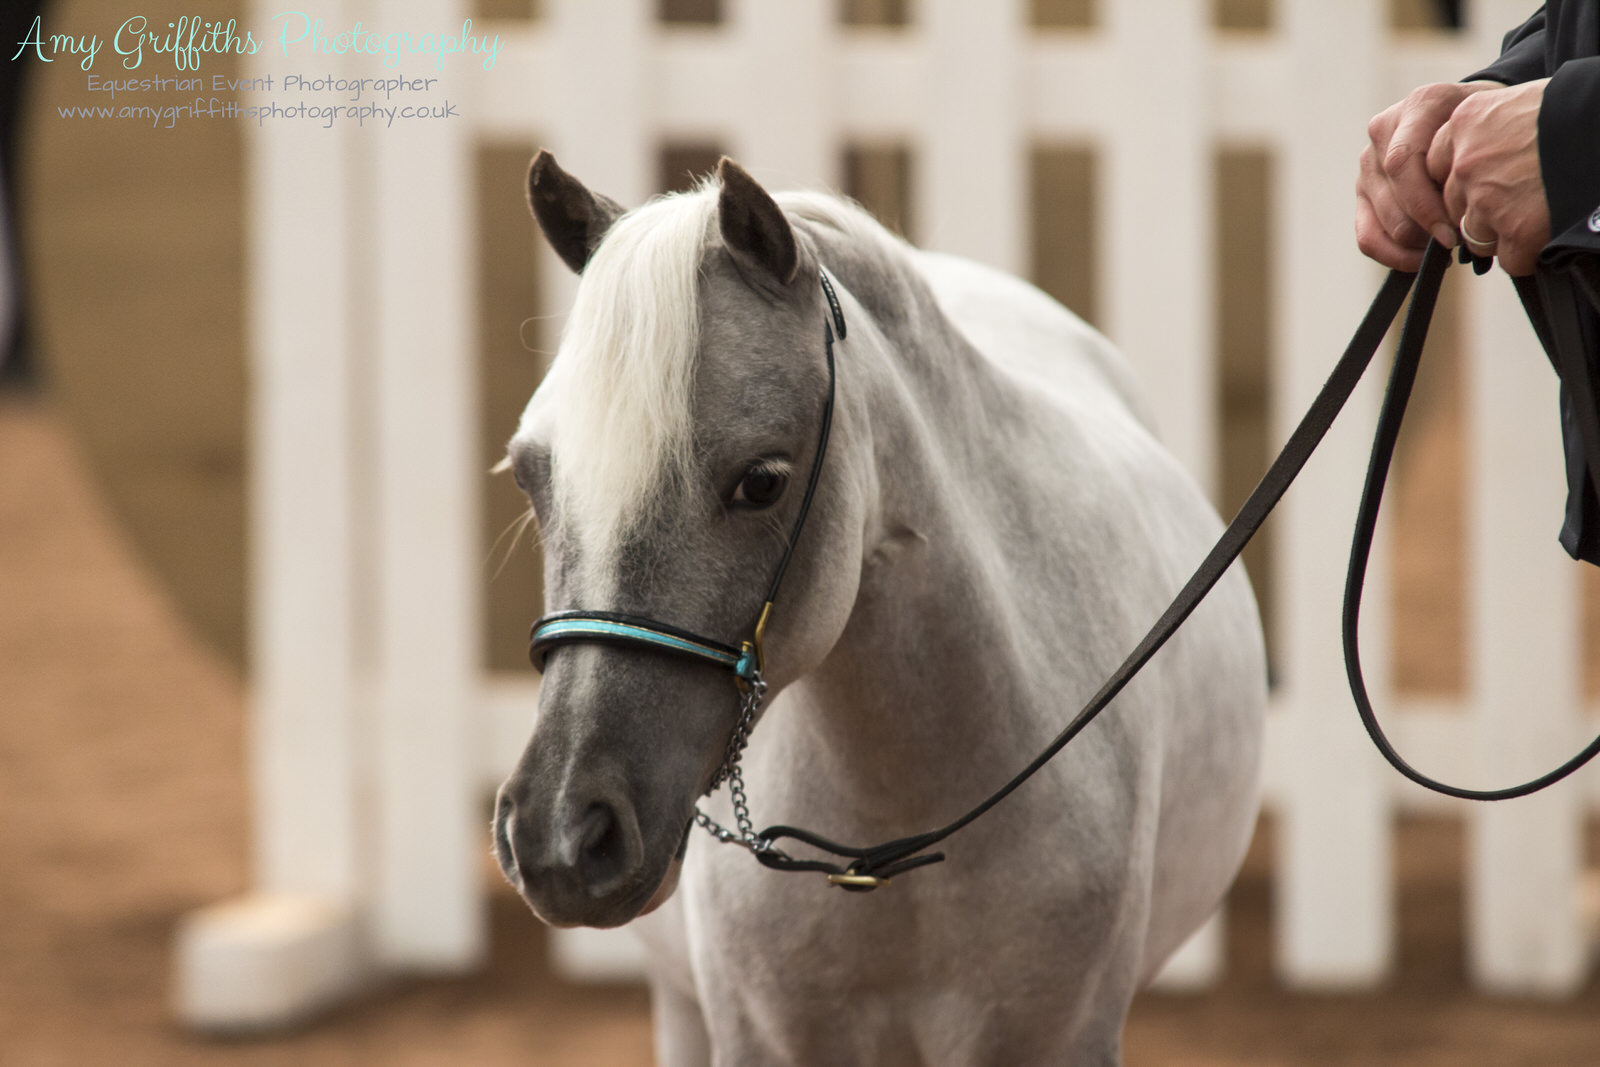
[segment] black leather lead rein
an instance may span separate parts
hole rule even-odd
[[[1451,258],[1447,248],[1430,241],[1417,275],[1391,271],[1319,394],[1262,479],[1190,579],[1136,647],[1083,708],[1032,762],[980,803],[942,827],[868,847],[848,846],[801,828],[777,824],[752,836],[737,776],[737,752],[743,740],[738,729],[729,747],[737,813],[745,833],[742,840],[762,864],[777,870],[821,872],[846,889],[869,890],[906,871],[945,859],[943,853],[926,851],[974,821],[1022,785],[1089,725],[1177,630],[1226,572],[1298,475],[1363,376],[1410,291],[1412,295],[1381,413],[1355,528],[1345,596],[1344,639],[1347,670],[1361,720],[1382,755],[1407,778],[1437,792],[1466,799],[1495,800],[1523,796],[1559,781],[1600,754],[1600,736],[1560,767],[1530,782],[1495,790],[1464,789],[1440,782],[1410,767],[1387,740],[1372,710],[1361,673],[1357,635],[1361,589],[1385,482],[1442,278]],[[1573,399],[1592,478],[1600,493],[1600,416],[1596,415],[1594,384],[1582,347],[1571,295],[1559,286],[1542,285],[1536,298],[1529,282],[1517,282],[1538,333]],[[571,612],[541,620],[534,629],[534,662],[556,641],[597,638],[561,635],[546,629],[564,619],[620,618],[635,625],[663,628],[649,620]],[[828,333],[830,392],[818,455],[788,550],[793,548],[820,471],[832,401],[832,331]],[[848,862],[792,857],[775,845],[788,838]],[[1600,308],[1600,278],[1591,270],[1574,268],[1575,280],[1590,301]],[[755,632],[758,661],[760,632],[790,554],[787,549]],[[825,274],[822,281],[842,340],[843,320]],[[1481,274],[1491,261],[1479,259],[1473,263]],[[703,641],[681,630],[675,635]],[[734,651],[719,644],[721,655]],[[722,840],[737,840],[724,830]]]

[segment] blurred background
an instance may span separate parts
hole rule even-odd
[[[15,332],[0,392],[0,1064],[650,1063],[647,997],[632,980],[581,981],[488,862],[487,816],[472,808],[469,946],[443,962],[399,951],[361,993],[295,1029],[230,1041],[198,1036],[174,1015],[174,935],[187,914],[272,884],[275,855],[256,842],[270,797],[251,719],[261,612],[252,519],[268,501],[249,481],[259,464],[261,348],[274,344],[261,304],[263,275],[282,266],[263,252],[263,175],[284,174],[261,161],[266,140],[241,121],[146,122],[65,118],[61,108],[101,102],[73,62],[10,64],[3,174],[12,203]],[[1280,804],[1269,809],[1217,935],[1216,960],[1190,991],[1149,993],[1136,1004],[1126,1043],[1129,1064],[1584,1064],[1600,1062],[1600,990],[1589,976],[1592,908],[1583,901],[1597,842],[1589,783],[1571,787],[1561,810],[1566,861],[1556,892],[1571,913],[1568,962],[1495,970],[1493,939],[1473,948],[1474,833],[1494,837],[1465,809],[1385,799],[1377,805],[1384,888],[1371,960],[1319,970],[1314,954],[1283,946],[1294,887]],[[1472,456],[1464,333],[1476,321],[1451,277],[1390,496],[1386,576],[1376,587],[1386,609],[1384,691],[1437,717],[1459,716],[1475,690]],[[1204,254],[1214,300],[1200,315],[1218,427],[1206,478],[1225,513],[1243,500],[1288,426],[1279,351],[1295,333],[1273,318],[1284,271],[1279,163],[1272,146],[1233,136],[1209,145]],[[471,199],[465,210],[470,332],[434,358],[470,361],[471,471],[488,470],[554,349],[562,286],[524,208],[523,175],[538,140],[496,131],[447,141]],[[1089,137],[1035,141],[1019,162],[1029,235],[1011,265],[1117,339],[1138,328],[1107,308],[1107,154]],[[474,726],[503,762],[529,690],[524,638],[542,603],[536,547],[514,531],[524,505],[508,479],[473,474],[468,488],[473,574],[472,668],[507,688],[511,726]],[[912,240],[937,243],[960,229],[919,215],[928,164],[912,141],[889,133],[839,139],[832,181]],[[1423,61],[1394,64],[1397,97],[1432,49],[1452,60],[1513,25],[1475,25],[1475,8],[1426,0],[1379,2],[1385,39]],[[1564,631],[1575,705],[1600,698],[1596,582],[1574,566],[1561,572],[1574,614]],[[700,135],[651,138],[649,192],[684,188],[729,149],[710,114]],[[1236,49],[1269,48],[1284,19],[1274,0],[1214,0],[1199,31]],[[1019,5],[1031,40],[1092,41],[1118,0],[1037,0]],[[918,28],[918,0],[840,0],[833,13],[840,36],[891,41]],[[1247,552],[1280,673],[1287,655],[1278,522]],[[636,30],[714,41],[732,15],[719,0],[656,0]],[[130,13],[88,0],[51,0],[43,6],[46,33],[106,33]],[[472,0],[465,8],[483,32],[538,30],[547,13],[525,0]],[[341,255],[338,236],[308,229],[281,241],[313,273]],[[1303,503],[1307,522],[1347,529],[1357,487],[1337,482],[1337,494]],[[631,127],[556,147],[578,175]],[[1327,312],[1341,327],[1304,358],[1328,366],[1365,303]],[[360,512],[382,495],[361,473],[382,465],[370,446],[347,486]],[[1556,553],[1559,495],[1539,516],[1538,553]],[[1326,132],[1350,148],[1338,184],[1351,184],[1363,125]],[[383,162],[385,130],[361,130],[352,151]],[[243,59],[205,56],[204,75],[257,73]],[[206,18],[260,18],[242,2],[207,4]],[[166,0],[140,8],[156,25],[190,11]],[[1268,782],[1285,797],[1299,765],[1287,755]],[[360,219],[366,193],[328,189]],[[18,41],[33,15],[21,3],[9,18]],[[347,384],[356,401],[372,388],[356,367]],[[474,767],[477,806],[493,782]],[[1536,764],[1567,747],[1561,730]],[[351,721],[380,713],[356,698]],[[514,50],[496,74],[518,78]],[[1335,616],[1334,599],[1301,609]]]

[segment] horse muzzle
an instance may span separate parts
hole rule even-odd
[[[535,805],[526,787],[515,778],[503,785],[498,796],[493,826],[496,856],[502,871],[539,918],[554,926],[613,927],[633,919],[646,907],[664,880],[667,864],[649,864],[635,808],[624,798],[602,794]]]

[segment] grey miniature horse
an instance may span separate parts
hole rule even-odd
[[[544,234],[581,279],[559,353],[509,445],[509,461],[543,528],[548,604],[642,615],[735,644],[749,633],[800,503],[828,391],[820,268],[834,277],[849,335],[836,346],[836,409],[814,501],[765,636],[765,675],[774,696],[752,734],[743,769],[759,823],[796,823],[864,845],[944,823],[1005,781],[1041,749],[1144,633],[1221,529],[1212,508],[1151,432],[1123,362],[1107,341],[1033,287],[979,265],[910,248],[848,202],[815,193],[773,196],[727,159],[704,187],[626,212],[539,154],[529,174],[529,197]],[[548,655],[532,739],[498,801],[494,832],[501,867],[538,916],[552,925],[637,926],[648,947],[661,1064],[1116,1064],[1131,998],[1217,906],[1240,862],[1256,819],[1265,673],[1259,621],[1247,578],[1237,566],[1113,706],[1024,788],[944,845],[948,860],[862,895],[832,889],[821,876],[775,872],[692,828],[696,802],[718,774],[741,708],[730,674],[685,658],[599,643],[566,644]],[[705,802],[708,814],[731,823],[724,789]]]

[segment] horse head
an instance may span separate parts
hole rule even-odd
[[[750,638],[803,502],[833,384],[824,347],[829,310],[820,285],[817,247],[754,179],[728,159],[699,190],[654,200],[632,212],[589,190],[541,151],[529,171],[531,211],[553,248],[581,278],[557,356],[508,447],[510,466],[536,512],[544,539],[546,605],[644,617],[735,647]],[[556,925],[617,926],[661,903],[675,888],[698,799],[717,777],[742,710],[734,673],[697,660],[630,645],[584,642],[548,651],[532,739],[498,796],[493,835],[502,871],[540,917]],[[856,594],[872,466],[862,460],[865,417],[843,395],[806,523],[765,636],[764,680],[776,690],[819,663],[844,630]]]

